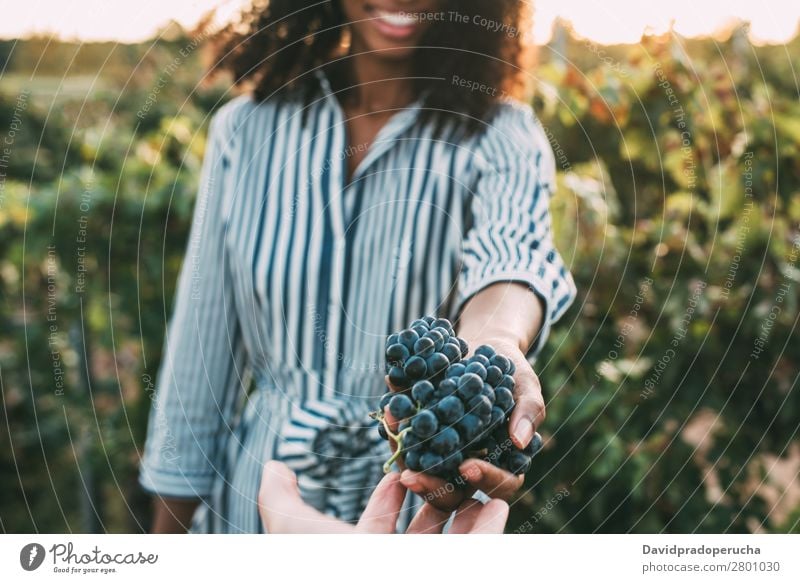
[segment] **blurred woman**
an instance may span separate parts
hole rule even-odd
[[[520,100],[526,84],[528,13],[526,3],[508,0],[334,0],[326,1],[273,0],[252,10],[224,47],[218,68],[230,70],[245,92],[219,109],[211,121],[198,201],[165,348],[141,471],[141,484],[157,496],[154,531],[183,532],[193,515],[193,532],[261,532],[258,497],[265,460],[280,461],[297,475],[297,490],[308,507],[344,521],[356,523],[381,476],[388,449],[367,416],[384,390],[383,351],[385,336],[424,314],[455,319],[458,333],[474,346],[488,342],[516,361],[516,407],[510,422],[512,441],[524,448],[545,416],[540,383],[529,363],[574,297],[574,284],[552,243],[548,202],[554,179],[554,163],[548,141],[528,105]],[[457,508],[476,490],[507,500],[520,486],[523,479],[474,458],[459,468],[471,488],[446,490],[440,480],[405,470],[397,480],[418,496],[433,492],[432,501],[442,512]],[[409,495],[399,521],[408,525],[419,500]]]

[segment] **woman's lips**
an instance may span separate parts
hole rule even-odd
[[[383,34],[394,39],[401,40],[413,35],[419,25],[419,19],[415,14],[402,12],[392,12],[375,8],[370,11],[374,16],[372,21],[377,29]]]

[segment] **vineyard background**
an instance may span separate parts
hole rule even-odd
[[[558,244],[575,277],[580,295],[536,364],[547,394],[546,448],[536,460],[524,493],[513,506],[509,532],[799,532],[800,490],[798,284],[800,280],[800,96],[796,66],[800,61],[800,40],[781,46],[752,47],[742,24],[724,40],[647,37],[638,45],[603,47],[574,37],[562,23],[550,44],[540,49],[535,106],[556,153],[560,176],[552,205]],[[137,532],[149,528],[149,500],[136,483],[137,467],[177,273],[184,253],[209,114],[229,97],[225,79],[200,83],[208,58],[206,30],[185,31],[173,25],[157,40],[137,45],[61,43],[45,37],[0,43],[0,199],[0,365],[5,429],[0,434],[0,526],[4,532]]]

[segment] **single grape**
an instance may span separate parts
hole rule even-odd
[[[420,462],[420,458],[421,456],[419,451],[411,450],[413,451],[409,451],[405,454],[404,461],[407,468],[413,471],[422,471],[422,466]]]
[[[504,387],[512,391],[515,386],[515,382],[512,376],[508,374],[504,376],[499,385],[499,387]]]
[[[419,339],[418,334],[414,331],[410,329],[402,330],[399,335],[399,339],[400,343],[404,345],[409,351],[413,350],[415,342]]]
[[[480,377],[473,373],[466,373],[460,377],[458,381],[458,393],[462,400],[466,401],[480,394],[483,387],[483,382]]]
[[[414,384],[412,388],[412,396],[413,400],[424,406],[428,404],[434,397],[435,391],[434,385],[425,379]]]
[[[465,409],[461,400],[457,397],[452,395],[442,399],[437,405],[435,411],[436,415],[443,423],[450,424],[454,424],[464,415]]]
[[[503,372],[499,367],[490,364],[490,366],[486,368],[486,376],[485,381],[493,386],[497,386],[503,377]]]
[[[409,328],[413,329],[420,326],[425,328],[428,329],[429,327],[428,323],[426,322],[422,319],[416,319],[410,324]]]
[[[478,395],[469,400],[466,410],[482,419],[490,417],[492,410],[492,404],[489,399],[482,395]]]
[[[450,365],[446,371],[446,377],[450,378],[451,377],[459,377],[463,375],[466,369],[465,365],[461,363],[455,363]]]
[[[413,349],[415,354],[420,356],[424,358],[429,356],[433,354],[435,350],[435,344],[434,340],[426,336],[422,336],[414,345]]]
[[[481,395],[485,396],[494,406],[495,400],[495,391],[492,386],[485,382],[481,391]]]
[[[409,350],[403,344],[397,343],[389,346],[386,351],[386,359],[388,363],[396,364],[404,362],[410,355]]]
[[[416,408],[414,404],[408,396],[404,394],[396,394],[391,399],[389,403],[389,411],[394,418],[398,420],[407,419],[416,413]]]
[[[485,367],[481,363],[477,362],[473,362],[466,366],[466,373],[470,373],[478,375],[482,380],[486,380],[487,376],[487,371]]]
[[[437,351],[441,350],[444,344],[445,340],[444,336],[436,330],[432,330],[427,332],[424,337],[429,338],[434,341],[435,350]]]
[[[501,408],[504,412],[508,412],[512,409],[514,405],[514,401],[513,396],[510,390],[504,387],[501,387],[495,390],[495,405]]]
[[[482,424],[480,420],[477,416],[470,414],[465,414],[456,424],[456,428],[462,439],[467,444],[471,443],[474,439],[478,437],[482,429]]]
[[[428,326],[432,326],[436,319],[430,316],[424,316],[421,318]]]
[[[386,431],[385,425],[383,423],[379,423],[378,426],[378,432],[380,437],[385,440],[388,440],[388,434]]]
[[[529,443],[522,452],[531,457],[535,456],[542,448],[543,442],[541,435],[537,431]]]
[[[388,404],[390,400],[394,395],[395,394],[391,392],[387,392],[382,395],[380,399],[379,405],[379,409],[382,413]]]
[[[419,356],[412,356],[405,362],[404,371],[406,376],[410,379],[424,379],[428,374],[428,368],[426,362],[426,360]]]
[[[489,359],[482,355],[476,354],[471,357],[470,362],[473,363],[477,363],[481,364],[484,368],[489,366]]]
[[[459,337],[458,340],[460,347],[462,358],[467,356],[469,352],[469,348],[467,342],[463,339]]]
[[[511,360],[507,357],[501,354],[497,354],[490,358],[491,365],[495,366],[501,370],[502,374],[510,374],[512,365]]]
[[[420,457],[420,461],[421,471],[437,474],[443,461],[442,456],[431,451],[426,451]]]
[[[402,368],[395,366],[390,368],[388,375],[391,384],[397,387],[401,388],[405,388],[409,385],[409,380]]]
[[[493,406],[491,412],[490,427],[495,428],[501,425],[505,419],[506,415],[505,411],[499,407]]]
[[[509,453],[505,464],[507,470],[517,475],[526,473],[530,468],[531,458],[520,450],[515,449]]]
[[[414,433],[413,430],[403,435],[402,448],[405,451],[413,451],[421,449],[422,440]]]
[[[426,326],[412,326],[411,328],[418,336],[422,337],[425,333],[429,331],[429,328]]]
[[[487,359],[491,359],[496,353],[495,349],[489,345],[482,345],[475,349],[475,355],[481,355],[487,358]]]
[[[447,474],[453,475],[457,472],[459,467],[464,459],[463,454],[459,451],[455,451],[447,456],[446,456],[441,465],[442,471]]]
[[[456,382],[453,378],[445,378],[439,382],[438,387],[436,390],[436,396],[440,399],[447,397],[456,393],[458,386]]]
[[[451,336],[453,333],[452,323],[448,319],[444,318],[440,318],[435,320],[431,326],[432,328],[439,327],[444,328]]]
[[[450,363],[455,363],[461,358],[460,349],[458,346],[448,342],[442,348],[441,353],[445,355]]]
[[[438,422],[434,413],[429,410],[422,410],[413,417],[411,421],[411,426],[414,433],[422,439],[426,439],[435,434],[438,429]]]
[[[386,343],[386,347],[388,350],[388,347],[394,344],[398,344],[399,342],[399,335],[395,333],[393,333],[387,337]]]
[[[430,376],[434,376],[444,371],[449,366],[449,360],[445,355],[437,351],[426,359],[427,371]]]
[[[430,445],[430,449],[436,453],[445,456],[455,451],[458,447],[460,443],[460,437],[457,431],[452,427],[445,427],[431,439]]]

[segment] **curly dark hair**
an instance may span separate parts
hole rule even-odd
[[[413,93],[418,96],[424,94],[423,115],[441,120],[447,117],[458,117],[463,119],[469,131],[481,126],[495,103],[504,95],[521,97],[526,87],[525,71],[533,54],[528,39],[530,27],[530,0],[444,0],[438,12],[443,16],[429,27],[412,57]],[[345,54],[342,50],[347,21],[338,0],[270,0],[256,2],[242,14],[241,22],[231,24],[219,34],[213,72],[230,71],[237,86],[247,85],[259,101],[280,93],[298,95],[307,100],[319,92],[319,81],[310,71],[323,67],[335,88],[349,87]],[[469,91],[453,82],[455,76],[473,83],[473,87],[484,86],[490,90]]]

